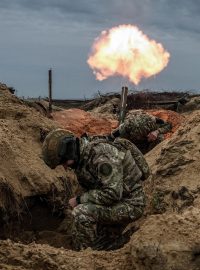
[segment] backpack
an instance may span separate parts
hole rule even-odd
[[[108,143],[116,147],[119,151],[124,151],[122,152],[129,150],[131,153],[139,169],[141,170],[142,174],[141,180],[145,180],[149,177],[150,173],[150,169],[147,162],[144,157],[140,150],[130,141],[127,139],[119,137],[115,138],[114,140],[109,137],[105,136],[91,136],[93,137],[88,137],[86,138],[95,143],[103,142]]]
[[[125,150],[129,150],[131,153],[139,169],[141,170],[142,174],[141,180],[145,180],[149,177],[150,173],[150,169],[147,162],[144,157],[140,150],[130,141],[128,139],[117,137],[112,143],[115,147],[121,151]]]

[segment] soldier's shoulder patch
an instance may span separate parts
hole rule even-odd
[[[107,163],[103,163],[99,165],[99,173],[104,176],[110,176],[112,173],[112,168],[111,164]]]

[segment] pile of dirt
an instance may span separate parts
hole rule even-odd
[[[29,105],[27,106],[35,108],[38,111],[43,115],[49,117],[47,118],[51,118],[51,116],[49,108],[49,102],[43,99],[24,99],[22,100],[24,104]],[[53,111],[61,111],[62,109],[63,108],[53,105],[51,107]]]
[[[88,112],[78,109],[68,109],[70,110],[65,110],[54,112],[52,113],[53,119],[59,123],[62,127],[71,131],[77,136],[79,136],[86,132],[87,133],[91,135],[100,135],[109,134],[113,129],[117,127],[118,123],[118,121],[113,119],[110,117],[106,117],[102,115],[99,115]]]
[[[185,117],[182,115],[176,112],[169,110],[147,110],[148,113],[159,118],[163,119],[163,120],[168,122],[172,124],[172,129],[170,133],[165,134],[165,138],[167,138],[171,137],[173,133],[177,130],[184,121]]]
[[[120,100],[121,95],[117,93],[109,93],[105,95],[101,95],[100,92],[97,97],[87,102],[80,108],[87,111],[90,111],[98,107],[100,107],[107,103],[111,103],[110,102],[113,98],[116,102],[116,100]],[[117,102],[118,104],[118,101]]]
[[[174,214],[153,215],[147,218],[145,222],[141,227],[139,231],[134,234],[129,244],[131,245],[131,256],[133,267],[132,269],[145,270],[168,270],[173,269],[188,270],[186,269],[195,270],[200,269],[200,225],[200,212],[198,208],[189,207],[182,215],[173,213]]]
[[[200,197],[199,174],[200,162],[199,158],[200,148],[199,142],[200,126],[200,111],[194,111],[183,121],[182,125],[171,137],[155,147],[146,157],[153,173],[144,183],[145,190],[147,195],[147,207],[145,215],[138,223],[140,227],[134,234],[129,243],[121,249],[111,252],[99,252],[89,249],[79,252],[71,251],[67,234],[61,233],[61,228],[67,217],[66,207],[68,198],[74,194],[77,183],[72,172],[65,172],[62,167],[52,170],[47,167],[41,158],[41,131],[49,130],[59,125],[57,123],[45,117],[35,109],[28,106],[11,94],[5,86],[0,85],[0,195],[0,224],[1,228],[0,239],[0,268],[12,270],[45,269],[91,269],[160,270],[179,269],[184,270],[189,269],[193,270],[200,269]],[[68,189],[68,183],[72,183],[74,190]],[[73,127],[74,119],[68,127]],[[97,120],[93,120],[88,126],[92,125]],[[110,121],[109,128],[113,125]],[[77,114],[77,120],[81,117]],[[9,238],[13,240],[5,240]]]
[[[199,173],[200,162],[199,158],[200,148],[199,142],[200,126],[200,111],[195,111],[188,116],[177,131],[173,134],[171,138],[164,141],[146,155],[147,160],[152,170],[152,174],[144,184],[147,197],[147,206],[145,215],[140,228],[133,236],[130,243],[132,247],[131,252],[132,258],[134,262],[135,269],[183,269],[200,269],[200,236],[199,232],[200,226],[200,196]]]
[[[32,269],[41,270],[63,270],[70,269],[68,270],[80,269],[95,270],[93,269],[112,270],[117,270],[121,269],[126,270],[130,270],[134,269],[132,265],[130,249],[125,248],[115,252],[99,252],[88,249],[84,251],[79,252],[75,252],[61,248],[57,249],[52,247],[48,245],[42,245],[33,243],[28,245],[13,242],[13,241],[8,240],[6,241],[0,241],[0,269],[18,270],[34,270]]]
[[[189,102],[183,107],[181,109],[182,112],[190,112],[195,110],[199,110],[200,108],[200,96],[196,96],[196,97],[191,98]]]
[[[179,129],[175,132],[171,138],[166,140],[146,155],[149,164],[152,170],[152,174],[151,178],[147,183],[146,189],[151,199],[152,205],[160,212],[172,210],[180,212],[190,205],[198,205],[200,189],[199,180],[199,172],[200,162],[199,158],[200,148],[199,140],[200,128],[200,111],[194,111],[185,120]]]
[[[112,108],[109,101],[109,103],[97,108],[90,112],[86,112],[82,110],[78,109],[71,109],[52,112],[52,116],[55,121],[59,123],[60,126],[73,132],[77,136],[79,136],[86,132],[90,135],[104,135],[108,134],[119,125],[119,121],[113,118],[117,118],[113,114],[109,112],[109,108]],[[180,114],[170,110],[148,110],[147,112],[152,115],[156,116],[162,119],[171,123],[172,125],[172,131],[166,134],[164,138],[169,138],[178,128],[184,120],[184,116],[180,115]],[[133,112],[132,110],[127,113],[130,114]]]
[[[200,211],[196,208],[191,208],[181,215],[174,214],[168,215],[167,214],[150,216],[141,227],[139,231],[134,234],[130,242],[122,249],[112,252],[97,252],[90,249],[80,252],[75,252],[61,248],[54,248],[48,245],[32,244],[26,245],[8,240],[6,241],[0,241],[0,265],[1,269],[18,270],[30,270],[35,269],[40,270],[45,269],[49,270],[53,269],[58,270],[63,269],[84,269],[91,270],[95,269],[110,270],[134,270],[168,270],[172,269],[191,270],[198,270],[200,263],[200,248],[199,244],[200,236]]]
[[[105,116],[111,116],[116,119],[118,118],[120,103],[120,99],[116,97],[117,98],[113,98],[109,100],[104,104],[96,107],[91,110],[91,112],[95,113],[99,113]]]
[[[45,117],[35,109],[30,107],[25,103],[10,93],[5,85],[0,85],[0,178],[0,223],[1,227],[0,234],[1,238],[13,237],[23,238],[27,232],[51,230],[54,230],[62,222],[64,213],[63,212],[64,206],[68,201],[70,195],[67,184],[70,185],[70,191],[73,192],[72,187],[76,187],[74,178],[69,176],[70,172],[66,173],[62,167],[55,170],[48,169],[41,156],[42,134],[60,125],[57,123]],[[18,232],[24,230],[24,234]],[[69,181],[73,181],[72,186]],[[28,233],[29,237],[32,234]],[[31,237],[34,238],[33,234]]]

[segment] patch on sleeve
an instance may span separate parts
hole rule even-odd
[[[104,176],[106,176],[106,177],[111,175],[112,173],[112,166],[108,163],[103,163],[99,165],[99,173]]]

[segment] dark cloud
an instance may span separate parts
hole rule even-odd
[[[103,89],[110,90],[119,89],[121,78],[110,78],[103,82],[97,82],[86,62],[90,48],[95,37],[99,35],[102,30],[121,24],[135,24],[151,38],[155,39],[162,43],[171,54],[171,60],[166,70],[154,78],[145,81],[141,85],[145,87],[180,88],[197,87],[199,83],[200,56],[198,51],[200,35],[200,5],[198,0],[183,0],[179,1],[171,0],[48,0],[0,0],[0,29],[1,33],[0,52],[1,63],[0,68],[1,80],[12,84],[26,95],[46,93],[46,71],[51,65],[55,70],[54,86],[59,96],[65,95],[68,87],[68,95],[79,97],[88,96],[93,92]]]
[[[198,32],[200,22],[199,18],[200,14],[200,8],[199,1],[191,0],[174,1],[174,0],[120,0],[78,0],[74,1],[68,0],[36,0],[32,1],[28,0],[14,0],[10,1],[4,0],[0,0],[0,8],[12,8],[36,10],[42,13],[44,10],[48,11],[52,11],[51,15],[55,11],[57,15],[66,16],[66,19],[70,18],[80,22],[91,23],[113,24],[125,22],[138,23],[143,25],[148,24],[156,26],[158,28],[166,30],[169,29],[174,29]]]

